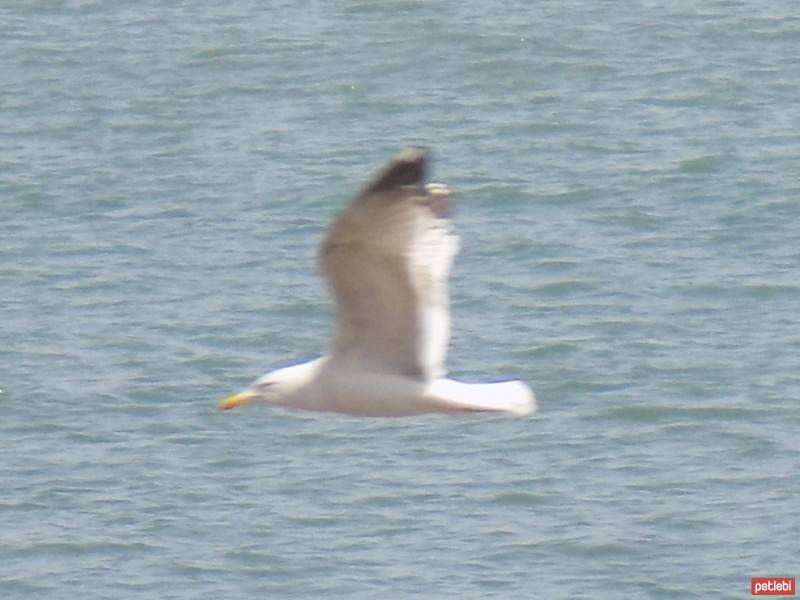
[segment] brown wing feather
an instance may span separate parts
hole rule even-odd
[[[424,186],[425,154],[421,149],[412,149],[398,155],[335,220],[320,249],[321,261],[335,304],[335,314],[338,325],[331,354],[339,361],[357,363],[359,368],[370,366],[376,370],[386,370],[425,379],[433,378],[443,367],[444,350],[430,352],[427,347],[435,336],[434,346],[444,345],[449,334],[449,316],[447,309],[446,277],[455,250],[454,237],[447,234],[442,218],[448,213],[450,195],[444,186]],[[432,335],[429,315],[424,312],[435,306],[437,318],[444,315],[441,330]]]

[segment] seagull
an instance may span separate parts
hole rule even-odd
[[[329,355],[269,372],[252,383],[248,389],[223,399],[218,407],[227,410],[254,403],[314,411],[334,412],[367,417],[398,417],[432,413],[456,414],[480,412],[528,415],[537,410],[534,392],[520,380],[468,383],[445,377],[445,359],[450,336],[448,281],[450,268],[459,248],[458,237],[451,233],[450,212],[453,194],[444,184],[425,183],[426,149],[413,146],[400,152],[372,179],[333,222],[319,249],[318,259],[333,300],[336,329]]]

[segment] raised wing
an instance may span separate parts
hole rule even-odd
[[[335,220],[320,249],[322,266],[335,303],[336,333],[333,342],[332,359],[358,369],[401,374],[429,380],[444,375],[444,364],[450,332],[449,300],[447,282],[452,261],[458,250],[458,238],[450,233],[449,211],[452,193],[441,184],[424,184],[426,158],[424,149],[412,148],[399,153],[384,170],[380,172]]]

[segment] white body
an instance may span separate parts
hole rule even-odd
[[[268,403],[296,409],[333,412],[372,417],[399,417],[430,413],[504,412],[522,416],[532,414],[536,408],[535,398],[529,387],[519,380],[485,383],[466,383],[442,377],[429,382],[388,373],[355,371],[337,366],[335,359],[324,357],[312,361],[280,369],[267,375],[254,384],[254,390],[258,390],[260,384],[266,385],[262,397],[275,397]]]

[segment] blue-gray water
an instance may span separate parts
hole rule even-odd
[[[0,13],[0,594],[4,599],[437,598],[746,598],[751,576],[797,575],[800,568],[800,22],[795,1],[660,2],[388,0],[166,3],[153,1],[5,2]],[[458,191],[457,226],[464,246],[453,271],[451,372],[464,376],[518,374],[536,389],[541,411],[534,419],[429,417],[387,421],[254,409],[221,415],[215,401],[244,386],[274,361],[323,353],[330,330],[327,297],[312,262],[328,221],[373,169],[407,143],[426,144],[434,154],[434,176]]]

